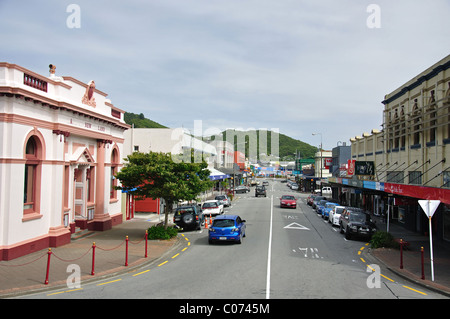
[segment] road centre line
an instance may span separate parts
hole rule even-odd
[[[269,230],[269,235],[268,254],[267,268],[266,287],[266,299],[270,299],[270,280],[271,260],[271,253],[272,239],[273,211],[273,194],[271,197],[271,212]]]

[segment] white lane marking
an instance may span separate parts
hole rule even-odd
[[[272,238],[273,210],[273,194],[271,197],[271,211],[269,235],[268,255],[267,268],[266,288],[266,299],[270,299],[270,290],[271,262],[271,250],[272,242]]]

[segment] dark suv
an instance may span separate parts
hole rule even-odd
[[[204,216],[200,207],[193,205],[191,206],[184,206],[176,208],[174,215],[174,222],[176,225],[184,230],[189,229],[195,229],[200,230],[202,225],[204,224]]]
[[[340,228],[340,232],[345,234],[345,238],[350,240],[353,235],[362,237],[366,237],[370,238],[377,230],[376,225],[372,221],[369,214],[366,213],[362,210],[357,208],[347,207],[342,213],[339,220]]]
[[[262,196],[266,197],[266,188],[263,186],[256,186],[255,191],[255,197]]]

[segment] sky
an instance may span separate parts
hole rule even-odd
[[[375,129],[381,129],[384,97],[450,53],[450,0],[382,0],[129,0],[125,1],[73,0],[0,0],[0,61],[17,64],[40,74],[48,76],[48,64],[56,65],[56,76],[72,76],[85,83],[94,80],[98,89],[106,93],[116,107],[128,112],[142,113],[148,118],[171,128],[183,127],[193,132],[195,121],[200,121],[202,132],[218,129],[275,129],[284,134],[318,147],[322,141],[324,149],[331,149],[341,142],[349,143],[350,138]]]

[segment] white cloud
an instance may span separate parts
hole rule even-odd
[[[322,130],[325,146],[330,148],[340,142],[380,126],[383,97],[449,53],[448,33],[450,23],[447,17],[450,5],[446,0],[427,2],[419,0],[376,1],[381,9],[381,29],[369,29],[366,24],[368,3],[352,0],[302,0],[165,0],[113,2],[109,1],[76,1],[81,9],[81,29],[68,29],[66,23],[68,1],[5,1],[0,4],[1,52],[6,61],[18,64],[46,75],[48,63],[56,64],[58,74],[73,76],[85,82],[95,78],[98,88],[107,93],[115,105],[131,112],[140,113],[167,126],[193,126],[193,120],[200,119],[214,127],[279,128],[281,132],[317,146],[317,138],[310,133]]]

